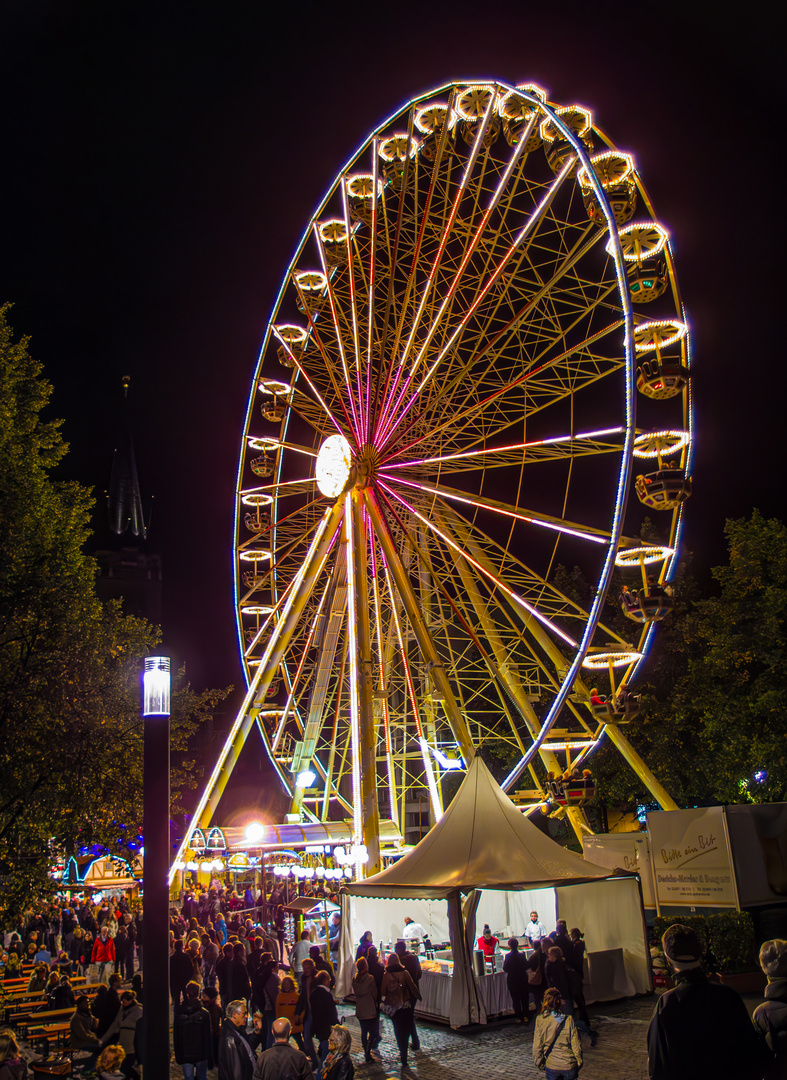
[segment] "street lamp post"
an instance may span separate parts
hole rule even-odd
[[[144,756],[144,878],[143,943],[144,975],[143,988],[146,1041],[144,1068],[146,1080],[169,1080],[170,1070],[169,1019],[169,944],[170,794],[170,658],[162,656],[146,657],[143,680]]]

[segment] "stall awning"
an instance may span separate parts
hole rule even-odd
[[[352,843],[353,839],[352,822],[338,822],[308,823],[266,825],[264,835],[261,841],[252,843],[246,839],[244,827],[227,827],[222,830],[228,850],[232,851],[253,850],[271,851],[287,848],[298,848],[308,845],[334,845]],[[402,837],[396,825],[390,819],[380,820],[380,839],[382,843],[393,844],[401,843]]]
[[[386,898],[444,899],[456,890],[541,888],[599,880],[617,875],[564,848],[545,835],[521,813],[496,782],[478,754],[456,795],[441,820],[418,845],[393,865],[364,881],[346,885],[345,890],[352,895]]]

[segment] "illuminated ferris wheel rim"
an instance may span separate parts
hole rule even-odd
[[[535,754],[546,736],[572,685],[572,676],[577,674],[592,636],[614,562],[614,556],[622,530],[622,512],[628,488],[631,466],[631,452],[635,431],[633,422],[635,329],[631,305],[626,286],[621,245],[603,185],[599,181],[592,167],[592,159],[570,127],[562,122],[557,111],[534,95],[491,79],[488,83],[474,81],[472,85],[486,85],[498,88],[501,94],[515,91],[545,114],[544,123],[548,120],[573,146],[581,163],[583,184],[591,186],[604,209],[610,238],[610,250],[615,260],[621,303],[624,313],[624,336],[626,357],[626,420],[618,497],[603,576],[597,590],[586,631],[568,674],[527,760]],[[276,318],[283,296],[295,272],[303,251],[332,198],[347,176],[348,171],[364,151],[374,144],[380,133],[408,110],[466,84],[449,83],[420,95],[388,118],[370,135],[340,171],[334,183],[315,212],[287,271],[264,339],[261,356],[265,353],[272,336],[278,337]],[[361,441],[350,426],[334,420],[337,428],[336,436],[355,444],[356,452]],[[660,242],[661,246],[669,253],[668,240],[665,233]],[[344,490],[343,485],[331,496],[338,498]],[[300,375],[296,370],[293,380],[294,385]],[[281,457],[277,477],[281,477]]]

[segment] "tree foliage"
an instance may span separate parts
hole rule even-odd
[[[27,338],[14,343],[5,308],[0,308],[0,745],[0,871],[4,908],[11,913],[53,886],[48,874],[55,849],[74,854],[82,845],[99,844],[116,851],[124,835],[135,834],[142,819],[142,724],[139,713],[139,674],[143,657],[160,642],[160,630],[143,619],[123,614],[118,603],[102,604],[95,591],[96,566],[82,551],[89,534],[92,494],[79,484],[54,480],[51,472],[67,452],[58,421],[42,419],[52,389],[29,351]],[[190,734],[227,692],[210,691],[199,694],[186,685],[175,689],[171,726],[173,751],[185,752]],[[174,811],[183,786],[196,786],[194,763],[186,760],[172,777]]]
[[[696,584],[684,573],[677,583],[674,613],[659,628],[644,680],[641,712],[626,734],[679,805],[787,799],[787,529],[781,521],[765,519],[756,509],[749,520],[728,520],[725,530],[729,553],[729,564],[712,569],[718,595],[700,597]],[[609,803],[632,804],[651,800],[641,783],[610,747],[593,758],[603,796]]]

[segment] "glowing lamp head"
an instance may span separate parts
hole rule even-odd
[[[341,494],[345,487],[350,476],[352,461],[350,446],[344,436],[337,434],[326,439],[319,451],[316,464],[316,482],[321,493],[327,498],[334,498]]]
[[[311,787],[314,783],[316,779],[316,774],[310,769],[306,769],[297,774],[296,781],[296,785],[298,788],[305,789]]]
[[[264,838],[266,831],[265,826],[258,822],[252,822],[245,828],[244,833],[245,839],[253,844],[259,842]]]
[[[170,716],[170,658],[162,656],[153,656],[145,658],[145,663],[143,679],[143,716]]]

